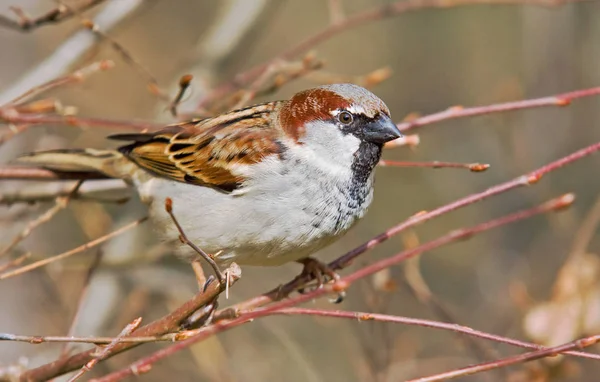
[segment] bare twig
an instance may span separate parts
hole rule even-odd
[[[53,262],[58,261],[82,252],[88,249],[92,248],[137,226],[146,220],[148,218],[142,218],[126,225],[110,233],[100,237],[73,249],[51,257],[43,259],[16,269],[0,274],[0,280],[7,279],[46,265]]]
[[[29,114],[21,113],[16,109],[4,109],[0,108],[0,122],[4,122],[17,124],[40,125],[61,125],[83,127],[96,127],[109,128],[121,130],[126,129],[131,130],[135,130],[143,132],[164,127],[164,125],[150,122],[131,120],[117,120],[98,118],[93,118],[79,117],[67,115],[43,114]]]
[[[345,31],[376,21],[391,17],[395,17],[408,12],[432,8],[443,9],[451,7],[456,7],[480,5],[488,6],[493,5],[509,5],[507,4],[542,6],[558,6],[565,3],[578,2],[583,0],[564,1],[556,0],[434,0],[402,0],[375,7],[344,17],[339,22],[330,24],[318,32],[286,50],[272,59],[235,76],[232,81],[222,84],[207,95],[198,106],[198,110],[210,109],[209,105],[214,101],[224,98],[226,95],[246,86],[257,78],[274,62],[282,60],[289,60],[313,48],[317,45]]]
[[[341,256],[327,265],[333,270],[338,270],[347,267],[359,256],[392,237],[410,228],[437,217],[463,207],[467,206],[513,189],[530,185],[540,180],[542,176],[594,153],[600,150],[600,142],[598,142],[543,166],[527,174],[497,185],[479,193],[473,194],[442,206],[428,212],[420,213],[397,225]],[[235,308],[243,310],[260,307],[283,298],[311,280],[308,276],[296,279],[289,283],[240,304]],[[222,310],[215,315],[218,320],[220,314],[230,314]]]
[[[130,375],[144,372],[150,370],[152,364],[205,339],[217,333],[234,328],[257,318],[268,316],[282,309],[294,306],[328,294],[336,294],[348,288],[350,284],[357,280],[373,274],[380,270],[388,267],[420,254],[450,243],[469,238],[482,232],[541,214],[567,207],[573,202],[574,197],[571,193],[547,202],[540,206],[518,212],[472,227],[454,231],[437,239],[415,248],[404,251],[391,257],[380,260],[370,265],[360,269],[349,275],[344,277],[332,284],[328,284],[299,296],[285,300],[276,302],[264,308],[233,312],[229,309],[228,316],[234,318],[213,324],[197,330],[195,335],[178,343],[156,352],[140,360],[125,368],[98,379],[94,382],[116,382]]]
[[[202,112],[204,114],[215,115],[231,109],[237,109],[247,105],[256,97],[263,96],[273,93],[289,82],[314,72],[323,66],[323,62],[317,59],[315,53],[309,52],[302,60],[290,62],[281,60],[272,62],[266,70],[246,87],[235,92],[228,96],[218,100],[211,105],[210,109]]]
[[[179,81],[179,88],[177,94],[173,100],[170,104],[169,109],[173,117],[177,117],[177,108],[179,104],[182,100],[185,94],[191,83],[193,76],[188,74],[181,77]]]
[[[123,337],[129,336],[132,332],[138,328],[143,318],[139,317],[134,320],[125,327],[118,336],[105,347],[91,360],[84,365],[81,370],[68,380],[68,382],[73,382],[80,378],[84,373],[90,371],[97,363],[105,358],[121,341]]]
[[[39,95],[51,89],[73,83],[79,83],[81,82],[92,74],[110,69],[114,67],[114,63],[109,60],[101,60],[103,61],[96,62],[74,72],[69,74],[49,81],[43,84],[34,87],[9,102],[3,106],[5,108],[10,106],[15,107],[14,105],[21,104],[26,101],[26,100]],[[20,113],[24,111],[21,106],[21,110],[17,109]]]
[[[547,348],[538,344],[530,343],[492,334],[461,325],[416,318],[363,312],[301,308],[292,307],[276,310],[270,315],[282,315],[286,316],[305,315],[348,319],[361,322],[374,321],[388,323],[394,323],[445,330],[495,342],[528,349],[541,350]],[[108,344],[114,341],[116,337],[87,337],[55,336],[29,336],[0,333],[0,341],[14,341],[34,344],[49,343],[75,343]],[[120,343],[140,343],[166,341],[180,341],[189,337],[185,332],[157,336],[135,337],[122,337]],[[600,360],[600,355],[591,353],[575,351],[566,351],[564,354],[590,359]]]
[[[71,322],[67,336],[70,337],[74,336],[75,330],[81,314],[84,303],[88,295],[89,287],[93,276],[101,262],[103,256],[103,252],[99,250],[88,268],[83,281],[83,286],[80,293],[76,310]],[[65,343],[60,352],[59,359],[64,358],[68,353],[68,343]]]
[[[413,147],[418,146],[420,142],[420,137],[416,134],[404,134],[404,136],[400,138],[384,143],[384,149],[392,149],[398,147],[402,147],[406,146]]]
[[[344,22],[343,21],[345,17],[343,8],[342,4],[342,0],[328,0],[328,5],[330,17],[330,23],[333,25],[340,24],[338,23]]]
[[[9,127],[9,131],[4,134],[0,137],[0,145],[4,144],[4,143],[18,135],[29,129],[30,125],[21,125],[17,126],[13,125]]]
[[[57,189],[53,187],[49,189],[36,189],[30,190],[26,189],[13,192],[0,193],[0,205],[12,205],[18,203],[23,203],[30,204],[44,202],[51,202],[60,197],[65,197],[69,195],[70,191],[64,187]],[[73,200],[84,201],[93,201],[103,203],[114,203],[119,204],[124,203],[129,200],[129,195],[125,194],[111,195],[104,195],[100,192],[94,194],[93,187],[90,190],[82,189],[75,195],[70,198]],[[123,190],[127,190],[124,185]],[[91,181],[88,185],[92,185]],[[99,183],[95,182],[94,185]]]
[[[4,256],[30,235],[36,228],[52,219],[57,213],[66,208],[73,195],[75,195],[84,181],[78,181],[74,187],[70,191],[68,195],[64,197],[57,197],[54,206],[49,209],[37,218],[29,222],[21,232],[15,237],[13,239],[10,244],[1,250],[0,251],[0,257]]]
[[[96,44],[97,40],[94,36],[90,35],[89,31],[83,30],[75,33],[54,50],[53,54],[47,58],[0,94],[0,104],[3,104],[20,95],[32,88],[67,73],[72,65],[76,63],[81,57],[84,54]],[[142,0],[120,0],[108,2],[94,17],[94,22],[102,25],[105,31],[109,30],[118,24],[130,15],[142,5],[146,2]]]
[[[361,322],[370,321],[404,324],[450,331],[470,336],[477,338],[490,340],[497,343],[502,343],[522,348],[540,350],[547,349],[546,347],[536,344],[521,341],[477,330],[461,325],[436,321],[392,315],[380,314],[375,313],[316,309],[291,307],[293,308],[285,308],[272,312],[273,315],[304,315],[324,317],[343,318]],[[566,351],[565,354],[567,354],[589,359],[600,360],[600,355],[596,354],[576,351]]]
[[[29,32],[39,27],[49,24],[58,23],[74,16],[76,13],[83,12],[96,6],[105,1],[106,0],[80,0],[76,7],[77,8],[67,7],[60,5],[53,9],[37,17],[33,18],[29,17],[23,9],[16,6],[12,6],[11,9],[16,15],[18,19],[14,20],[0,14],[0,26],[19,31]]]
[[[585,97],[600,95],[600,87],[596,87],[547,97],[469,108],[454,107],[442,112],[399,123],[398,127],[404,131],[454,118],[462,118],[495,113],[540,107],[569,105],[571,101]],[[99,127],[119,129],[139,130],[143,132],[164,127],[162,125],[149,122],[133,121],[124,121],[96,118],[87,118],[71,116],[62,116],[42,114],[28,114],[20,113],[12,109],[4,110],[0,107],[0,119],[9,123],[35,125],[44,124],[65,125],[87,127]],[[406,135],[405,137],[386,143],[385,147],[390,148],[407,145],[415,145],[419,143],[419,138],[415,135]]]
[[[158,336],[178,330],[181,324],[195,312],[213,301],[219,294],[225,290],[226,285],[217,283],[210,283],[205,290],[200,292],[173,312],[162,318],[140,328],[131,334],[136,337]],[[22,373],[20,377],[20,381],[43,381],[54,378],[58,376],[82,367],[94,357],[95,351],[92,349],[74,355],[64,360],[59,360]],[[124,338],[122,343],[118,344],[106,358],[110,357],[139,345],[139,341],[132,343],[126,343]],[[241,270],[237,265],[232,264],[227,271],[229,275],[228,281],[231,285],[241,278]],[[170,340],[177,339],[176,337]]]
[[[438,299],[432,291],[421,273],[420,264],[421,257],[416,257],[404,262],[402,269],[404,275],[403,282],[416,299],[430,310],[438,320],[451,323],[459,322],[454,315],[442,300]],[[482,362],[486,360],[498,358],[498,352],[481,342],[472,337],[463,337],[458,338],[465,346],[469,350],[469,354],[476,360]],[[414,229],[405,232],[402,236],[405,248],[411,248],[419,245],[419,239]],[[502,369],[495,379],[492,375],[487,376],[489,380],[501,379],[504,380],[508,377]]]
[[[558,346],[535,351],[498,360],[446,372],[427,377],[413,379],[407,382],[430,382],[443,381],[458,377],[470,375],[498,368],[531,361],[542,358],[555,356],[573,349],[582,349],[593,345],[600,342],[600,335],[594,335],[567,343],[563,345]]]
[[[488,169],[490,166],[489,164],[475,163],[465,163],[443,162],[438,161],[428,162],[397,161],[385,160],[380,160],[378,163],[379,166],[386,167],[403,167],[436,168],[459,168],[468,169],[473,172],[482,172]]]
[[[88,29],[100,39],[109,43],[112,48],[120,55],[122,59],[136,70],[148,83],[148,88],[151,93],[157,96],[164,101],[168,101],[169,97],[160,87],[157,80],[147,68],[141,63],[122,45],[102,30],[98,23],[95,23],[92,19],[82,18],[82,25]]]
[[[3,272],[8,269],[19,265],[24,261],[30,257],[31,257],[31,252],[27,252],[23,254],[1,265],[0,266],[0,272]]]
[[[9,180],[30,180],[45,181],[68,180],[81,180],[104,179],[109,179],[104,175],[99,173],[77,172],[60,172],[38,168],[24,167],[10,167],[0,168],[0,179]]]
[[[465,108],[461,106],[457,106],[451,107],[444,111],[397,124],[398,128],[404,132],[414,128],[436,123],[447,120],[503,112],[542,107],[557,107],[568,106],[574,100],[581,98],[600,95],[600,87],[591,88],[569,92],[547,97],[502,103],[485,106]]]
[[[391,68],[386,66],[375,70],[369,73],[362,75],[354,76],[328,72],[324,71],[317,71],[309,73],[305,76],[308,80],[319,84],[348,83],[353,83],[368,88],[373,88],[392,76],[392,72]]]

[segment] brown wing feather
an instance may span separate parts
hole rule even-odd
[[[113,135],[111,139],[135,141],[118,149],[119,151],[143,168],[155,175],[186,183],[212,187],[229,192],[239,187],[245,179],[233,170],[234,165],[246,165],[260,162],[266,155],[281,154],[283,149],[279,141],[283,132],[273,127],[271,113],[281,106],[280,101],[234,111],[214,118],[168,126],[164,129],[154,133]]]

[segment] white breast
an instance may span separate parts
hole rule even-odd
[[[276,265],[306,257],[329,244],[344,233],[364,214],[372,199],[372,174],[365,185],[352,184],[352,175],[348,167],[324,166],[320,159],[300,149],[286,152],[285,159],[271,158],[247,170],[248,180],[241,189],[228,194],[209,188],[145,176],[137,184],[142,199],[150,204],[151,215],[160,235],[166,240],[178,243],[178,232],[164,209],[164,198],[169,197],[174,201],[174,212],[189,238],[207,252],[212,254],[222,251],[218,258],[219,262],[225,264],[234,260],[237,264]],[[188,247],[179,245],[178,253],[186,258],[195,255]]]

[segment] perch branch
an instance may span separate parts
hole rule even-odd
[[[7,279],[46,265],[53,262],[64,259],[99,245],[110,239],[119,235],[137,226],[146,220],[148,218],[142,218],[126,225],[110,233],[88,242],[80,246],[66,252],[41,260],[35,262],[7,272],[0,274],[0,280]]]
[[[363,322],[370,321],[393,323],[438,329],[462,334],[522,348],[537,350],[548,349],[539,345],[492,334],[461,325],[423,319],[399,316],[364,312],[302,308],[293,307],[280,309],[271,313],[273,315],[281,315],[288,316],[303,315],[349,319],[355,321]],[[0,341],[13,341],[37,344],[50,342],[57,343],[71,343],[108,344],[114,341],[116,337],[83,337],[61,336],[36,336],[18,335],[6,333],[0,333]],[[186,337],[175,332],[160,336],[132,337],[122,337],[120,343],[140,343],[166,341],[171,342],[182,340]],[[591,353],[575,351],[566,351],[565,354],[589,359],[600,360],[600,355]]]
[[[338,258],[327,265],[333,270],[342,269],[350,265],[354,259],[392,237],[407,229],[444,214],[506,192],[513,189],[530,185],[540,180],[542,176],[594,153],[600,149],[600,142],[598,142],[543,166],[525,175],[520,176],[510,181],[499,184],[479,193],[470,195],[427,212],[420,213],[402,222]],[[307,277],[296,279],[282,286],[239,304],[236,308],[242,310],[256,308],[278,300],[288,295],[299,287],[312,280]],[[219,318],[220,314],[228,314],[225,310],[216,313],[215,319]]]
[[[431,382],[444,381],[455,378],[474,374],[498,368],[531,361],[542,358],[555,356],[577,348],[582,349],[593,345],[600,342],[600,335],[594,335],[551,348],[547,348],[519,355],[509,357],[499,360],[484,363],[426,377],[414,379],[407,382]]]
[[[80,0],[76,6],[72,7],[67,7],[60,5],[53,9],[35,18],[31,18],[21,7],[13,6],[10,8],[17,17],[17,21],[8,17],[0,14],[0,26],[18,31],[29,32],[37,28],[45,25],[59,23],[72,17],[76,14],[92,8],[104,2],[106,0]]]
[[[53,51],[51,55],[1,93],[0,94],[0,104],[3,104],[11,100],[24,93],[30,89],[62,75],[69,71],[69,68],[75,63],[87,52],[96,45],[97,39],[86,30],[81,30],[76,32]],[[110,30],[129,16],[139,8],[145,2],[142,0],[115,0],[107,3],[94,17],[94,22],[103,26],[105,31]]]
[[[96,355],[88,362],[72,377],[67,382],[73,382],[80,378],[83,374],[89,371],[100,361],[107,357],[119,343],[121,343],[122,339],[127,336],[131,335],[132,332],[138,328],[143,318],[139,317],[134,320],[125,327],[118,336],[114,339]]]
[[[457,106],[451,107],[444,111],[432,114],[397,124],[398,128],[404,132],[414,128],[436,123],[447,120],[503,112],[542,107],[561,107],[568,106],[574,100],[581,98],[600,95],[600,87],[579,90],[541,98],[509,102],[485,106],[465,108],[461,106]]]
[[[225,331],[249,322],[255,319],[271,315],[280,310],[300,304],[328,294],[336,294],[348,288],[352,282],[373,274],[380,270],[420,254],[450,243],[469,238],[477,234],[541,214],[567,207],[573,202],[574,198],[573,194],[567,194],[536,207],[518,212],[484,223],[468,228],[453,231],[432,241],[379,261],[340,279],[333,284],[328,284],[296,297],[276,302],[264,308],[258,309],[232,312],[230,307],[229,312],[231,319],[215,322],[208,326],[196,330],[195,335],[180,342],[158,351],[132,364],[125,368],[98,379],[93,382],[115,382],[134,374],[138,374],[149,371],[154,363],[220,332]]]
[[[386,18],[395,17],[408,12],[432,8],[441,9],[456,7],[479,5],[512,5],[557,6],[567,3],[577,2],[586,0],[569,0],[565,1],[557,0],[407,0],[401,0],[392,3],[374,7],[342,18],[337,20],[311,36],[284,51],[272,59],[235,76],[233,80],[220,85],[201,100],[198,106],[198,110],[209,109],[208,105],[217,100],[222,99],[228,94],[246,86],[257,78],[274,62],[284,60],[290,60],[341,33],[369,23],[378,21]]]
[[[525,342],[506,337],[496,335],[481,331],[465,326],[457,324],[401,316],[362,312],[334,310],[328,310],[291,307],[293,308],[284,308],[273,312],[272,315],[304,315],[324,317],[341,318],[362,322],[367,321],[375,321],[380,322],[393,323],[438,329],[459,333],[477,338],[490,340],[494,342],[501,343],[523,348],[537,350],[543,350],[548,348],[537,344]],[[565,354],[596,360],[600,360],[600,355],[591,353],[575,351],[566,351]]]
[[[78,181],[66,197],[57,197],[54,206],[35,219],[29,222],[23,230],[15,237],[13,239],[10,244],[1,250],[0,251],[0,258],[8,253],[21,242],[27,238],[36,228],[52,219],[57,213],[66,208],[69,202],[76,193],[84,181]]]
[[[134,331],[131,336],[138,337],[159,336],[179,330],[180,324],[201,308],[210,303],[221,293],[225,290],[226,284],[210,283],[204,291],[201,291],[188,301],[171,313]],[[58,360],[31,370],[26,371],[20,375],[20,381],[26,382],[39,381],[45,381],[80,368],[93,358],[96,350],[92,349],[70,356],[69,358]],[[126,337],[104,358],[108,358],[139,345],[140,342],[126,343]],[[233,285],[241,277],[241,270],[237,265],[233,265],[225,272],[229,272],[229,286]]]
[[[426,162],[400,161],[384,160],[380,160],[378,163],[379,166],[384,167],[408,167],[431,168],[458,168],[467,169],[473,172],[482,172],[487,170],[490,166],[489,164],[475,163],[465,163],[443,162],[438,161]]]

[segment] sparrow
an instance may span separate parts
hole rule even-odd
[[[173,243],[177,255],[191,260],[197,258],[196,251],[180,242],[178,230],[164,206],[167,197],[173,200],[175,214],[189,240],[214,257],[216,263],[224,267],[233,262],[242,265],[277,266],[294,260],[307,265],[311,255],[339,238],[364,216],[373,198],[374,173],[385,143],[402,136],[383,101],[366,89],[352,84],[334,84],[301,91],[288,100],[268,102],[228,112],[215,117],[170,125],[157,132],[111,135],[109,139],[129,142],[115,150],[76,149],[46,151],[25,155],[19,161],[61,172],[92,173],[122,179],[136,188],[142,201],[149,205],[149,216],[162,240]]]

